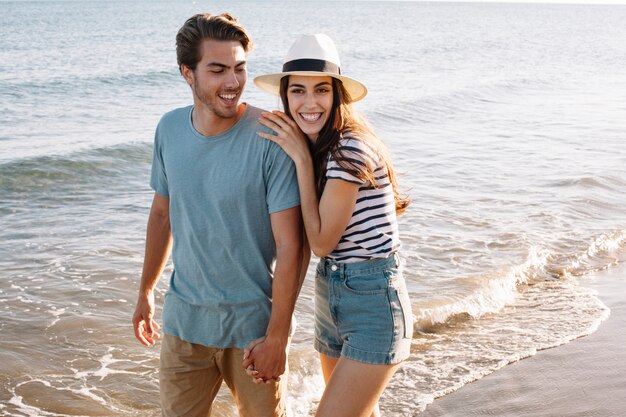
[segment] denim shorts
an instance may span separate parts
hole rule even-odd
[[[393,364],[401,362],[409,356],[413,329],[413,322],[410,301],[399,263],[399,256],[394,254],[387,258],[348,263],[335,262],[325,258],[321,259],[317,267],[315,287],[315,349],[322,354],[335,358],[344,357],[357,361],[372,364]]]

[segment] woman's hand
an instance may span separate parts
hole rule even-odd
[[[296,164],[306,161],[310,159],[310,153],[308,145],[308,140],[295,121],[284,113],[276,110],[272,112],[262,112],[263,117],[258,120],[262,124],[277,133],[274,135],[262,132],[256,132],[259,136],[272,141],[278,144]]]
[[[251,342],[244,350],[243,361],[242,365],[248,375],[253,378],[255,384],[276,382],[280,381],[280,376],[285,372],[287,358],[288,342],[262,337]]]

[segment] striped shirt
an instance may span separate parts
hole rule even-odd
[[[353,262],[376,258],[384,258],[399,249],[400,243],[395,208],[395,203],[392,185],[389,180],[387,168],[373,146],[366,142],[354,138],[344,137],[339,142],[339,156],[358,167],[368,165],[375,167],[374,174],[377,183],[377,187],[361,180],[343,169],[331,155],[328,160],[326,175],[327,180],[334,179],[340,179],[360,185],[354,211],[348,225],[335,249],[327,257],[335,261],[348,262]]]

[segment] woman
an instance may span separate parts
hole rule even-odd
[[[276,142],[294,160],[300,189],[302,214],[309,244],[314,253],[320,257],[315,284],[315,348],[319,352],[326,388],[316,414],[320,417],[334,417],[379,416],[378,400],[400,363],[408,357],[412,335],[412,318],[409,298],[401,271],[397,252],[400,246],[396,216],[405,210],[410,201],[399,194],[392,166],[384,146],[360,116],[354,111],[352,103],[367,95],[367,88],[358,81],[340,74],[339,58],[333,41],[325,35],[301,36],[289,50],[282,73],[257,77],[253,82],[262,89],[281,96],[285,112],[265,113],[260,123],[273,130],[276,134],[258,133],[261,137]]]

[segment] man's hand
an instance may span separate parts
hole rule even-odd
[[[286,366],[288,344],[288,340],[282,341],[277,339],[262,337],[251,342],[244,350],[244,358],[242,366],[246,371],[248,375],[252,377],[255,383],[270,383],[272,380],[279,381],[281,375],[285,372]]]
[[[147,293],[140,293],[132,321],[136,338],[145,346],[152,346],[155,344],[155,340],[161,336],[156,331],[161,327],[153,320],[154,312],[154,294],[152,290]]]

